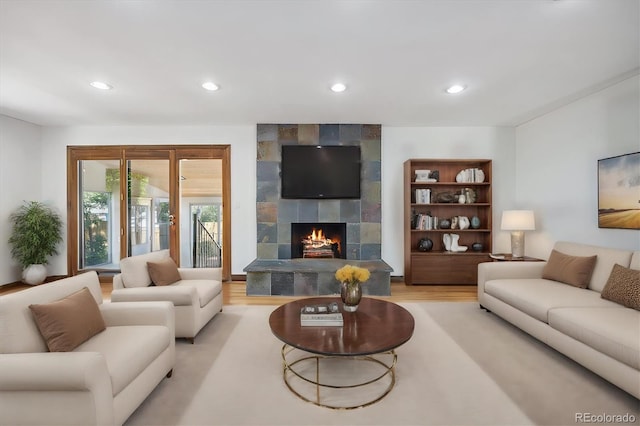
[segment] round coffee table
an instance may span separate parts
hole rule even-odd
[[[383,300],[366,297],[362,299],[356,312],[344,312],[339,297],[319,297],[302,299],[290,302],[275,309],[270,316],[269,323],[272,333],[282,342],[283,378],[288,388],[296,395],[302,399],[320,406],[338,409],[350,409],[364,407],[380,400],[390,392],[395,383],[395,367],[397,360],[395,349],[411,339],[414,328],[414,319],[408,311],[399,305]],[[321,381],[320,373],[321,361],[330,360],[329,367],[337,360],[365,361],[379,369],[370,377],[352,382],[334,384]],[[346,389],[357,389],[377,382],[386,377],[390,378],[388,386],[365,401],[352,405],[344,405],[321,401],[321,388]],[[337,302],[343,315],[344,326],[300,326],[300,311],[306,305],[327,304],[332,302]],[[316,389],[314,398],[306,397],[296,390],[294,379],[314,385]],[[315,363],[315,373],[311,377],[301,372],[301,366],[308,366],[309,361]],[[297,358],[292,360],[295,350],[304,352]]]

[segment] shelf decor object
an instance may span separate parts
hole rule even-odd
[[[524,256],[525,242],[524,231],[535,230],[535,221],[533,211],[529,210],[507,210],[502,213],[501,230],[511,231],[511,250],[513,258],[521,258]]]
[[[488,159],[409,159],[404,162],[404,280],[407,285],[477,285],[477,264],[490,261],[489,255],[492,249],[492,161]],[[426,246],[425,241],[431,241],[430,245]]]

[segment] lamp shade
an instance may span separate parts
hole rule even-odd
[[[529,210],[507,210],[502,213],[501,230],[518,231],[535,230],[535,220],[533,211]]]

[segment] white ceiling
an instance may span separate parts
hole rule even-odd
[[[278,0],[147,0],[0,0],[0,113],[42,125],[204,125],[272,123],[373,123],[402,126],[518,125],[549,110],[638,73],[640,62],[640,0],[361,0]],[[469,89],[456,97],[443,92],[454,81],[467,84]],[[98,91],[88,85],[93,80],[104,80],[115,87],[110,92]],[[344,81],[349,89],[339,95],[328,90],[331,82]],[[199,85],[209,79],[221,86],[218,92],[207,92]]]

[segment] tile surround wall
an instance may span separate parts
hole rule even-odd
[[[290,259],[291,222],[345,222],[347,226],[347,260],[370,260],[381,259],[381,126],[364,124],[257,124],[257,259]],[[281,146],[293,144],[306,145],[357,145],[361,147],[362,164],[361,199],[327,200],[305,200],[284,199],[280,198],[280,178]]]

